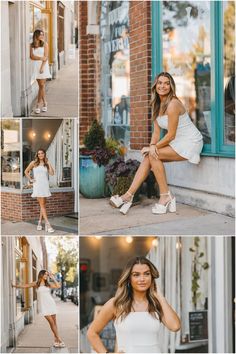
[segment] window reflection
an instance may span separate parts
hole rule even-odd
[[[203,135],[205,145],[211,143],[211,108],[210,104],[211,90],[210,92],[211,82],[210,68],[211,62],[210,39],[210,1],[201,2],[190,1],[163,1],[163,64],[164,70],[171,73],[176,83],[178,97],[182,100],[189,112],[191,118]]]
[[[102,86],[102,102],[103,120],[106,131],[107,134],[119,140],[125,145],[129,145],[130,127],[130,76],[129,43],[129,1],[102,1],[101,22],[102,56]]]
[[[229,145],[235,145],[235,49],[235,4],[232,0],[223,2],[224,10],[224,144]]]
[[[1,163],[2,167],[1,180],[1,186],[8,187],[18,189],[20,188],[20,129],[19,120],[6,119],[1,121]]]

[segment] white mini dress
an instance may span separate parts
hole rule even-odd
[[[190,162],[197,165],[200,161],[200,154],[203,147],[203,138],[200,132],[193,123],[190,118],[187,112],[183,113],[185,114],[180,115],[175,137],[169,144],[177,154],[185,158]],[[163,129],[168,129],[168,115],[165,115],[157,117],[157,122],[159,126]]]
[[[49,187],[49,177],[47,167],[42,165],[38,165],[38,166],[33,168],[33,176],[35,181],[33,184],[33,192],[31,196],[32,197],[50,197],[51,195]]]
[[[40,73],[40,68],[42,64],[42,60],[32,60],[33,64],[33,80],[38,79],[45,79],[50,78],[52,77],[50,73],[49,67],[48,60],[46,62],[43,69],[43,73]],[[40,57],[43,57],[44,55],[44,47],[36,47],[38,48],[33,48],[33,55]]]
[[[119,319],[114,321],[115,331],[116,329],[117,348],[117,352],[134,353],[161,353],[159,342],[159,338],[158,334],[160,329],[160,322],[157,314],[157,317],[152,316],[149,312],[130,312],[123,320]]]
[[[38,309],[38,310],[40,314],[44,316],[57,314],[57,309],[56,304],[50,292],[51,291],[50,287],[44,286],[40,286],[36,289],[37,293]]]

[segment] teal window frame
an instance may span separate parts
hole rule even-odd
[[[211,60],[211,144],[204,144],[204,145],[201,155],[210,156],[231,157],[235,157],[235,145],[228,145],[224,144],[224,107],[223,82],[224,78],[223,49],[224,38],[223,37],[223,5],[222,1],[211,1],[210,6],[211,16],[210,20],[211,26],[210,30],[211,36],[211,51],[212,55]],[[152,1],[151,13],[152,23],[152,81],[159,72],[163,71],[163,57],[162,34],[163,25],[162,14],[162,1]]]

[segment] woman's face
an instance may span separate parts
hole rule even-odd
[[[164,76],[160,76],[157,81],[156,87],[156,91],[160,96],[163,95],[168,95],[170,91],[171,87],[170,83],[170,79]]]
[[[41,150],[39,150],[37,156],[38,154],[38,158],[41,160],[43,160],[45,156],[45,153]]]
[[[135,264],[131,272],[130,282],[132,287],[134,291],[141,292],[146,292],[150,287],[152,282],[152,278],[150,269],[148,265],[144,264]]]
[[[46,280],[47,280],[47,279],[49,275],[48,271],[47,273],[46,271],[44,275],[43,274],[43,279]]]
[[[44,39],[44,33],[41,31],[38,37],[38,40],[43,41]]]

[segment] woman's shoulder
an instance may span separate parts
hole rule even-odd
[[[174,112],[176,113],[177,111],[179,114],[183,114],[186,110],[183,104],[179,99],[174,97],[173,99],[172,97],[172,99],[168,105],[167,110],[167,114]]]

